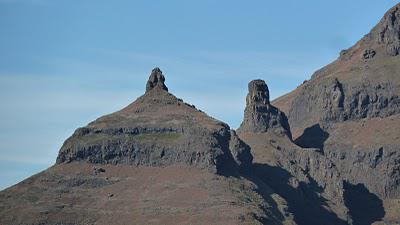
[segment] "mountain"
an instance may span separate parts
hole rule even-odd
[[[310,79],[291,92],[275,100],[272,104],[284,111],[288,118],[292,130],[294,142],[304,148],[318,148],[333,163],[348,187],[357,191],[368,190],[382,200],[386,215],[389,221],[400,221],[398,213],[392,214],[400,210],[400,148],[400,97],[400,3],[389,10],[374,28],[351,48],[341,51],[339,58],[330,64],[315,72]],[[353,211],[354,216],[361,217],[365,212]]]
[[[269,89],[265,81],[258,79],[249,82],[243,121],[236,131],[170,93],[165,83],[165,77],[159,68],[153,69],[146,85],[146,92],[132,103],[119,111],[99,118],[74,132],[65,142],[59,151],[56,164],[44,171],[0,192],[0,224],[36,225],[107,224],[260,224],[336,225],[400,224],[400,50],[400,3],[387,12],[378,24],[354,46],[341,52],[337,60],[314,73],[310,79],[291,92],[273,101],[269,98]]]
[[[285,203],[284,199],[277,195],[265,184],[258,184],[240,175],[241,171],[249,169],[253,160],[248,145],[241,141],[234,131],[226,124],[210,117],[200,110],[169,93],[165,83],[165,78],[160,69],[156,67],[151,73],[146,86],[146,93],[135,101],[120,111],[102,117],[75,131],[73,135],[65,141],[59,152],[55,165],[44,171],[27,179],[16,185],[0,192],[0,224],[149,224],[258,224],[265,223],[278,224],[288,216],[282,216],[282,209],[277,206]]]
[[[92,122],[85,127],[77,129],[73,135],[64,143],[57,158],[58,164],[76,161],[82,161],[90,163],[115,164],[122,164],[140,166],[167,166],[180,164],[201,168],[205,168],[215,173],[235,173],[239,166],[245,166],[251,163],[252,157],[248,148],[238,140],[234,131],[230,130],[229,126],[208,116],[203,112],[177,98],[168,92],[168,88],[164,84],[165,79],[160,69],[156,68],[152,71],[146,86],[146,93],[131,104],[119,111],[102,117]]]

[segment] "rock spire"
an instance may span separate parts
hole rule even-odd
[[[257,79],[252,81],[248,84],[248,94],[246,98],[246,106],[244,114],[244,119],[241,125],[238,130],[238,132],[266,132],[272,129],[278,133],[286,135],[291,139],[291,134],[290,129],[286,115],[281,111],[277,108],[270,104],[269,93],[268,87],[264,80]]]
[[[160,68],[157,67],[152,70],[152,71],[146,85],[146,93],[153,89],[154,88],[160,88],[163,90],[168,91],[168,89],[165,84],[165,78],[160,69]]]

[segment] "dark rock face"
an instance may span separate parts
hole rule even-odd
[[[375,51],[372,49],[366,49],[364,52],[364,54],[362,56],[363,59],[367,60],[371,59],[376,55],[376,51]]]
[[[293,146],[283,147],[279,150],[275,149],[275,156],[277,161],[277,165],[274,170],[268,171],[264,174],[265,177],[270,176],[268,184],[288,201],[295,215],[295,220],[297,224],[333,224],[348,224],[348,208],[344,205],[343,186],[343,178],[331,160],[315,149],[300,149]],[[278,180],[282,178],[280,173],[285,173],[288,181],[283,182]],[[269,167],[269,164],[263,164],[264,167]]]
[[[336,166],[342,175],[342,179],[357,184],[359,183],[364,185],[368,190],[383,199],[392,198],[400,198],[400,155],[398,146],[388,145],[384,147],[367,149],[353,149],[349,151],[352,147],[350,146],[344,146],[339,144],[334,146],[330,146],[324,149],[325,154]]]
[[[253,157],[250,152],[250,147],[246,144],[239,138],[234,130],[231,130],[230,133],[229,149],[231,149],[232,154],[237,164],[242,167],[247,168],[250,166],[253,159]]]
[[[161,71],[158,67],[153,69],[149,78],[146,85],[146,92],[147,92],[154,88],[160,88],[163,90],[168,91],[168,89],[164,83],[165,82],[165,78]]]
[[[265,81],[258,79],[259,80],[254,80],[248,83],[248,90],[249,92],[246,98],[246,103],[249,104],[254,103],[252,104],[258,103],[266,105],[270,103],[269,98],[269,91],[268,87],[265,82]]]
[[[399,54],[400,46],[400,6],[398,5],[397,5],[388,12],[387,12],[378,25],[378,43],[385,45],[387,53],[392,56],[395,56]]]
[[[313,82],[308,82],[295,98],[288,114],[290,124],[294,127],[308,127],[318,123],[324,124],[334,122],[341,122],[349,120],[358,120],[366,118],[385,117],[400,113],[400,99],[397,93],[399,89],[398,85],[387,82],[373,84],[367,80],[361,83],[353,84],[343,84],[336,78],[332,79],[327,79],[319,83]]]
[[[249,92],[246,98],[246,106],[244,115],[244,119],[237,132],[265,132],[269,130],[274,130],[274,131],[283,135],[286,135],[291,138],[291,134],[289,124],[286,115],[278,109],[270,104],[269,97],[269,92],[268,88],[266,84],[263,80],[252,80],[248,85],[248,90]]]
[[[250,164],[252,159],[249,148],[240,141],[235,132],[231,132],[229,126],[210,117],[167,92],[167,88],[164,83],[165,79],[160,70],[156,67],[152,72],[148,81],[146,94],[124,109],[115,113],[102,117],[82,128],[77,129],[73,135],[67,139],[61,149],[57,158],[57,163],[66,163],[74,161],[85,161],[90,163],[113,164],[125,164],[139,166],[163,166],[179,164],[191,165],[201,168],[205,168],[218,173],[224,170],[237,170],[239,165],[244,166]]]

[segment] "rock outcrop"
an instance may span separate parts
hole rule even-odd
[[[270,104],[269,99],[268,87],[263,80],[254,80],[249,83],[249,92],[246,99],[246,108],[244,112],[244,119],[238,131],[240,138],[251,147],[251,151],[254,157],[254,163],[251,172],[263,181],[281,196],[288,200],[289,211],[294,212],[294,221],[298,224],[346,224],[348,213],[348,209],[344,206],[343,187],[343,181],[338,171],[330,159],[324,156],[322,152],[315,148],[304,149],[292,143],[289,126],[285,114],[275,107]],[[330,101],[332,105],[338,105],[340,100],[340,95]],[[329,202],[324,202],[323,199],[329,199]],[[313,217],[316,213],[319,217]],[[325,204],[327,208],[322,207]]]
[[[270,104],[268,87],[264,80],[252,80],[248,85],[248,93],[246,99],[246,106],[244,114],[244,118],[238,130],[239,133],[248,132],[266,132],[272,130],[279,134],[288,136],[291,140],[291,134],[290,129],[286,115],[274,106]]]
[[[367,79],[358,83],[349,83],[345,80],[334,77],[330,77],[316,82],[312,81],[304,84],[297,94],[291,105],[289,112],[289,120],[293,127],[304,129],[319,123],[325,125],[330,123],[341,122],[351,120],[369,119],[377,117],[386,117],[400,113],[400,99],[398,94],[399,86],[388,81],[376,84],[371,80]]]
[[[164,166],[178,164],[192,165],[201,168],[206,168],[221,174],[223,170],[233,172],[238,165],[245,166],[251,163],[252,158],[247,147],[237,137],[235,132],[231,132],[228,125],[212,118],[169,93],[164,81],[164,76],[159,68],[154,68],[146,85],[146,93],[124,109],[102,117],[92,122],[87,126],[76,130],[72,136],[68,138],[60,150],[57,160],[57,164],[78,161],[85,161],[90,163],[113,164],[125,164],[139,166]]]
[[[400,52],[400,6],[397,5],[388,11],[379,23],[375,30],[377,38],[377,42],[385,46],[387,54],[393,56],[397,56]]]
[[[168,91],[168,89],[165,84],[165,78],[161,70],[157,67],[152,70],[152,71],[146,85],[146,93],[154,88],[159,88],[163,90]]]

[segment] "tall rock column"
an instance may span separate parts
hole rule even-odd
[[[146,85],[146,93],[153,89],[154,88],[160,88],[163,90],[168,91],[168,89],[165,84],[165,78],[161,70],[157,67],[153,69],[149,78]]]
[[[238,129],[238,133],[247,132],[262,132],[273,131],[279,134],[288,136],[291,140],[291,136],[290,127],[286,115],[281,111],[277,108],[270,104],[268,87],[264,80],[259,79],[251,81],[248,85],[248,94],[246,98],[246,107],[244,113],[244,117],[243,121]]]

